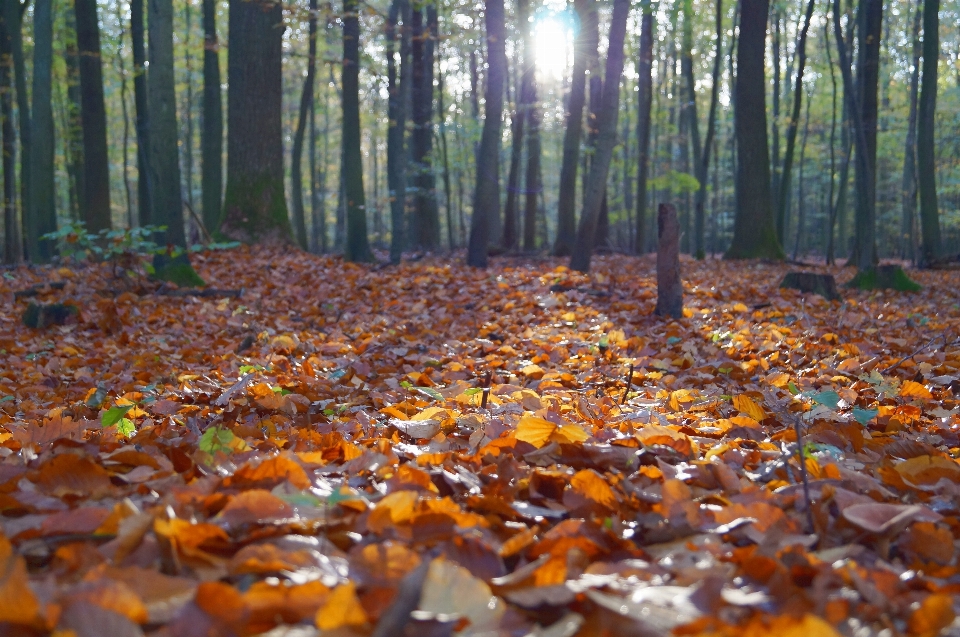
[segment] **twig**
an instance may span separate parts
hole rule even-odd
[[[946,336],[941,334],[932,338],[925,344],[918,348],[909,355],[898,360],[897,362],[882,370],[878,373],[888,373],[895,370],[906,361],[920,354],[935,344],[940,339],[944,340],[942,347],[945,349],[950,346],[960,344],[960,338],[949,342],[946,341]]]
[[[629,371],[627,378],[626,386],[623,393],[620,403],[621,405],[625,404],[627,397],[632,385],[632,379],[634,371],[634,365],[635,364],[631,363]]]
[[[193,209],[188,200],[184,197],[183,202],[194,220],[197,224],[205,238],[205,244],[213,243],[213,240],[210,234],[206,228],[203,222]]]
[[[217,289],[213,288],[203,289],[181,289],[161,288],[156,291],[156,295],[179,297],[193,296],[203,298],[227,297],[234,298],[241,298],[243,289]]]
[[[483,386],[481,400],[481,409],[486,409],[487,404],[490,391],[490,386],[492,375],[490,371],[487,371],[484,378],[483,382]]]
[[[812,511],[812,501],[810,493],[808,474],[805,462],[801,422],[799,418],[793,417],[794,425],[797,441],[799,457],[800,472],[803,485],[807,516],[807,522],[811,533],[816,533]]]

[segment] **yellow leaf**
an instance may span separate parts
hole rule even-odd
[[[951,596],[943,593],[928,596],[911,615],[908,621],[908,629],[911,634],[924,636],[929,635],[936,635],[954,621],[956,615],[953,609],[953,600]]]
[[[739,411],[753,418],[759,422],[766,418],[765,411],[751,398],[745,394],[741,394],[733,397],[733,406]]]
[[[616,495],[605,479],[596,472],[589,469],[585,469],[576,473],[571,480],[571,487],[585,497],[601,505],[610,509],[615,509],[618,505]]]
[[[918,456],[899,463],[895,466],[896,470],[905,481],[913,485],[934,485],[944,478],[960,484],[960,464],[951,459],[940,456]]]
[[[566,444],[580,443],[588,439],[590,434],[576,424],[565,423],[557,426],[555,430],[550,437],[550,440],[559,443],[568,443]]]
[[[545,372],[539,365],[535,364],[531,364],[524,367],[520,372],[525,376],[537,380],[541,379],[544,376]]]
[[[517,440],[527,442],[537,448],[543,447],[557,428],[557,425],[543,418],[535,416],[531,414],[525,414],[518,423],[515,435]]]
[[[14,553],[10,542],[4,535],[0,534],[0,623],[5,623],[21,625],[29,625],[39,623],[40,606],[28,584],[28,575],[25,561],[23,557]]]
[[[443,420],[450,417],[449,411],[440,407],[429,407],[411,418],[409,420],[416,421],[428,420],[432,419]]]
[[[362,626],[368,622],[367,616],[356,595],[356,585],[351,581],[336,587],[327,598],[325,603],[316,613],[315,621],[318,628],[324,631],[331,631],[346,626]]]
[[[376,504],[376,508],[370,513],[367,522],[368,529],[376,533],[380,533],[389,526],[403,523],[408,521],[413,517],[415,506],[420,496],[416,491],[408,490],[400,490],[387,495]]]
[[[930,391],[926,387],[919,383],[911,380],[907,380],[902,383],[899,394],[902,397],[907,397],[923,399],[932,399],[933,397]]]

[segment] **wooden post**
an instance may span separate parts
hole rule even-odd
[[[680,319],[683,315],[682,286],[680,275],[679,252],[679,227],[675,205],[671,204],[661,203],[658,208],[658,237],[657,270],[658,298],[655,315]]]

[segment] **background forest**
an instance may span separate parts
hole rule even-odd
[[[166,242],[196,244],[214,235],[253,241],[271,235],[264,228],[229,226],[234,200],[270,200],[267,225],[315,252],[345,252],[349,258],[369,258],[367,245],[348,244],[348,218],[375,250],[408,251],[466,247],[475,206],[484,204],[487,241],[494,251],[550,251],[568,255],[572,249],[572,213],[582,218],[591,160],[600,155],[602,88],[612,23],[625,17],[624,62],[619,79],[609,165],[592,243],[599,249],[639,253],[655,247],[655,203],[676,202],[685,252],[715,254],[729,250],[735,230],[738,148],[734,123],[739,37],[761,11],[764,49],[761,85],[764,96],[772,210],[779,244],[787,256],[850,257],[857,232],[856,120],[846,101],[842,52],[861,92],[867,51],[862,34],[874,12],[882,22],[877,69],[875,245],[878,258],[922,258],[917,177],[934,177],[941,241],[927,261],[958,251],[960,194],[960,18],[956,2],[914,2],[840,2],[837,25],[834,2],[725,2],[687,0],[618,7],[592,0],[506,2],[503,68],[490,69],[490,6],[458,0],[419,3],[406,0],[272,5],[250,17],[249,2],[108,0],[43,0],[22,4],[4,0],[2,92],[6,262],[28,257],[39,262],[49,257],[53,246],[37,237],[84,219],[88,230],[152,224],[169,226]],[[283,175],[282,195],[253,192],[256,171]],[[933,166],[921,171],[915,153],[929,121]],[[492,133],[494,162],[484,158],[480,138],[486,117],[502,124]],[[476,176],[489,174],[494,171],[495,205],[485,204]],[[490,79],[502,84],[502,116],[491,99]],[[928,74],[936,87],[934,107],[923,106]],[[230,61],[231,28],[246,33]],[[231,189],[231,147],[237,144],[236,189]],[[652,64],[642,62],[645,27]],[[348,43],[357,44],[357,67],[351,67]],[[649,127],[643,118],[644,95],[650,95]],[[642,147],[648,147],[649,169],[641,171]],[[98,84],[102,87],[102,116],[97,116]],[[848,50],[837,48],[837,26]],[[939,42],[929,42],[928,31],[938,31]],[[143,168],[157,162],[153,178]]]

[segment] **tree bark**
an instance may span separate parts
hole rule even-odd
[[[109,160],[107,148],[107,129],[102,72],[102,63],[96,0],[75,0],[75,7],[81,88],[81,114],[84,154],[84,167],[83,210],[86,227],[90,233],[112,228],[109,175]]]
[[[152,184],[151,217],[155,224],[167,227],[164,236],[165,243],[180,246],[186,246],[183,217],[182,187],[178,154],[176,98],[175,90],[173,39],[173,9],[172,0],[148,0],[148,24],[150,71],[147,79],[150,116],[149,127],[151,158],[150,166]]]
[[[677,319],[683,317],[682,283],[680,274],[679,253],[680,249],[679,242],[680,229],[675,206],[671,204],[661,203],[658,210],[657,290],[658,294],[655,315]]]
[[[20,225],[16,207],[15,144],[15,134],[13,122],[13,106],[12,51],[11,36],[7,28],[7,22],[4,14],[0,11],[0,121],[0,140],[2,140],[3,192],[4,232],[5,238],[4,261],[9,264],[17,264],[23,259]]]
[[[597,139],[584,198],[583,208],[574,252],[569,267],[580,272],[588,272],[593,251],[601,208],[605,198],[608,172],[614,146],[616,142],[619,105],[619,81],[624,67],[624,41],[630,6],[629,0],[614,0],[602,94],[597,120]]]
[[[648,202],[647,184],[649,175],[650,153],[651,114],[653,89],[652,78],[652,67],[654,32],[654,14],[651,0],[645,0],[642,5],[641,31],[638,58],[638,118],[637,131],[638,153],[636,206],[636,234],[633,248],[635,253],[641,254],[645,251],[647,206]]]
[[[367,234],[367,225],[363,179],[359,101],[359,51],[360,45],[359,0],[345,0],[343,22],[342,112],[342,167],[346,222],[345,253],[346,260],[356,262],[372,260]]]
[[[876,249],[876,182],[879,58],[883,8],[882,0],[862,0],[860,8],[860,26],[858,37],[857,88],[851,95],[859,107],[858,117],[854,120],[857,142],[856,162],[857,188],[855,263],[860,272],[871,270],[877,262]]]
[[[716,0],[715,22],[716,26],[716,43],[714,63],[712,75],[711,97],[708,115],[707,130],[703,148],[699,150],[695,149],[695,157],[700,157],[696,167],[699,186],[695,197],[694,216],[694,253],[699,260],[705,257],[705,210],[707,187],[711,150],[715,135],[715,122],[719,91],[720,67],[722,56],[722,0]],[[691,71],[688,75],[688,91],[691,100],[695,100],[695,89],[691,58],[690,63]],[[697,130],[696,111],[694,107],[692,118],[695,132]],[[699,145],[699,136],[698,131],[694,137],[695,145]]]
[[[410,92],[409,63],[411,8],[408,0],[392,0],[386,27],[386,45],[388,80],[387,176],[391,213],[391,235],[390,258],[392,263],[400,263],[405,241],[406,162],[405,141],[406,118]],[[402,20],[400,55],[400,70],[398,78],[396,59],[397,26],[398,19]]]
[[[313,108],[313,104],[316,58],[317,18],[317,0],[310,0],[309,5],[308,32],[308,52],[307,71],[301,96],[297,126],[294,137],[291,161],[291,195],[293,223],[296,233],[296,239],[302,249],[307,250],[308,242],[303,197],[302,170],[302,160],[304,140],[308,121],[308,115]]]
[[[31,117],[27,86],[22,34],[22,20],[25,7],[17,0],[4,0],[2,9],[10,44],[18,115],[20,142],[20,175],[21,217],[26,233],[28,257],[35,261],[39,242],[38,226],[33,216],[34,209],[31,203],[31,176],[33,145],[31,137]]]
[[[814,8],[815,0],[809,0],[806,11],[803,25],[799,34],[796,47],[798,63],[794,91],[792,110],[788,126],[786,145],[779,181],[777,211],[778,235],[784,243],[787,236],[788,203],[793,159],[802,106],[803,84],[803,78],[806,62],[806,42]]]
[[[216,0],[203,0],[204,53],[203,80],[203,126],[201,131],[202,213],[205,226],[210,232],[219,227],[221,216],[221,200],[223,185],[222,165],[223,127],[220,64],[219,63],[219,43],[216,26]]]
[[[488,262],[488,247],[494,220],[500,216],[499,171],[499,161],[501,122],[503,109],[503,86],[506,61],[504,41],[505,21],[503,0],[485,0],[485,14],[488,63],[485,92],[485,114],[480,145],[477,154],[475,193],[467,258],[467,265],[485,268]]]
[[[902,177],[901,197],[902,201],[901,240],[904,244],[901,254],[912,261],[916,258],[915,230],[916,226],[917,200],[917,127],[919,84],[922,49],[920,35],[923,13],[923,5],[921,1],[915,12],[913,27],[912,61],[913,69],[911,74],[909,99],[908,128],[905,143],[904,161]]]
[[[281,116],[282,112],[282,21],[281,4],[272,0],[231,0],[229,15],[228,86],[227,180],[224,198],[224,209],[220,230],[227,238],[252,243],[289,243],[292,236],[284,194],[284,171]]]
[[[939,257],[941,244],[936,183],[935,140],[935,124],[938,75],[938,65],[940,52],[939,37],[939,0],[924,0],[923,17],[923,52],[922,87],[920,91],[919,106],[917,150],[918,170],[918,185],[920,201],[920,215],[922,235],[921,263],[928,266]]]
[[[513,104],[514,108],[511,123],[511,154],[508,172],[503,222],[503,248],[508,251],[514,250],[518,244],[519,214],[520,174],[526,118],[526,106],[525,101],[528,91],[525,83],[529,79],[522,73],[521,46],[515,46],[514,68],[515,72]],[[526,23],[528,11],[528,0],[517,0],[517,21],[521,24]],[[508,102],[509,96],[509,78],[507,84]]]
[[[525,85],[527,93],[524,99],[525,109],[527,154],[523,235],[523,250],[530,252],[536,249],[536,222],[542,188],[541,161],[541,142],[540,131],[541,115],[538,104],[536,76],[536,50],[533,42],[532,23],[528,21],[520,21],[520,27],[523,31],[524,45],[524,63],[523,74],[526,80],[520,84]]]
[[[414,9],[412,22],[413,28],[412,56],[413,60],[412,110],[411,159],[413,165],[415,189],[413,221],[415,226],[411,238],[415,247],[421,250],[430,251],[436,250],[440,242],[440,228],[435,181],[431,156],[434,130],[433,125],[433,72],[437,22],[436,3],[430,2],[421,9]]]
[[[586,69],[589,43],[587,21],[596,17],[596,11],[591,8],[596,0],[574,0],[574,9],[583,27],[578,30],[574,40],[573,65],[570,83],[570,88],[565,116],[566,122],[563,141],[563,148],[558,199],[557,220],[558,226],[556,239],[553,250],[554,256],[567,256],[571,254],[576,237],[576,218],[575,213],[577,176],[580,158],[580,149],[583,125],[583,110],[586,100]]]
[[[122,148],[122,181],[124,189],[124,197],[127,209],[127,218],[128,226],[132,228],[137,225],[137,218],[134,214],[132,195],[129,177],[129,139],[130,125],[127,98],[128,88],[127,77],[124,59],[123,43],[126,31],[123,25],[123,19],[121,3],[115,5],[117,22],[120,26],[119,37],[120,44],[116,47],[116,61],[121,83],[120,98],[123,123]]]
[[[443,178],[446,203],[445,207],[449,250],[455,250],[456,244],[454,225],[453,202],[450,172],[450,167],[446,129],[446,110],[444,106],[444,77],[438,63],[437,73],[438,77],[437,91],[439,136],[441,147],[443,166]]]
[[[33,207],[31,214],[31,256],[34,261],[47,262],[54,253],[52,241],[40,239],[45,234],[55,232],[57,228],[55,203],[54,124],[52,105],[53,19],[52,0],[35,0],[33,21],[34,27],[32,140],[33,146],[31,173],[31,203]]]
[[[144,0],[130,0],[132,49],[134,77],[134,95],[136,115],[135,122],[137,142],[138,188],[138,217],[141,225],[149,225],[153,223],[150,214],[151,199],[150,178],[149,124],[147,86],[145,62],[146,58],[144,31]],[[211,230],[215,227],[207,226]]]
[[[766,19],[768,12],[768,0],[741,0],[740,27],[737,51],[737,76],[734,93],[737,152],[736,196],[737,204],[733,239],[726,258],[762,258],[780,260],[784,258],[784,253],[777,236],[773,214],[771,193],[770,164],[767,141],[764,70]]]

